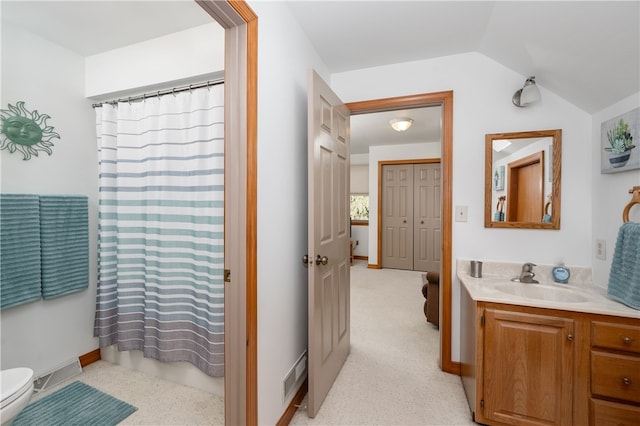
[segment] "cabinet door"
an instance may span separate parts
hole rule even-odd
[[[526,425],[570,425],[572,420],[573,320],[557,317],[499,310],[487,309],[485,313],[484,348],[483,360],[484,374],[483,386],[484,418],[509,424]]]

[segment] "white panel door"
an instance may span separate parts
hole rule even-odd
[[[441,194],[440,163],[435,163],[415,164],[414,171],[414,254],[413,269],[420,271],[440,271],[440,259],[442,242],[441,233]]]
[[[383,165],[382,172],[383,197],[382,220],[382,268],[391,268],[412,270],[414,258],[413,250],[414,242],[413,224],[414,208],[414,181],[413,164],[397,164],[395,165]]]
[[[350,352],[350,319],[349,204],[349,132],[350,112],[344,104],[312,69],[309,73],[308,110],[308,181],[309,192],[308,207],[309,272],[308,309],[308,349],[309,373],[308,416],[314,418]]]

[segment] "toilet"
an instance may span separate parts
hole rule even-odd
[[[24,409],[31,399],[34,388],[33,381],[33,370],[29,368],[12,368],[14,369],[2,370],[0,374],[1,402],[0,411],[0,420],[2,426],[9,425],[16,416]]]

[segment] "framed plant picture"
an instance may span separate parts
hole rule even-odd
[[[628,112],[610,119],[601,124],[601,173],[614,173],[632,170],[640,168],[640,149],[637,144],[640,144],[640,106]]]

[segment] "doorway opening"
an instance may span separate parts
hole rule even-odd
[[[442,130],[441,150],[442,208],[441,212],[442,222],[442,241],[441,264],[440,293],[440,316],[440,366],[443,371],[459,375],[460,369],[460,363],[452,361],[451,352],[451,306],[452,292],[451,287],[452,275],[452,167],[453,139],[452,135],[453,127],[453,91],[439,92],[373,100],[347,103],[352,116],[376,112],[397,110],[411,108],[420,108],[434,106],[440,106],[442,110],[441,116]],[[378,228],[382,225],[378,222]]]

